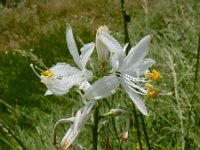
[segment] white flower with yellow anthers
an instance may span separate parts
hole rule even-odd
[[[107,62],[108,58],[109,51],[105,44],[103,43],[100,36],[99,37],[100,33],[104,32],[108,34],[109,34],[109,30],[108,27],[104,25],[104,26],[99,27],[96,34],[96,43],[95,41],[97,53],[99,62],[100,63],[100,67],[103,68],[105,67],[105,63]]]
[[[73,123],[68,130],[63,138],[61,142],[61,146],[64,150],[68,149],[75,139],[79,133],[81,129],[85,124],[89,118],[91,114],[92,110],[95,106],[96,102],[92,100],[92,101],[87,102],[87,104],[77,112],[75,117],[68,118],[66,119],[62,119],[57,122],[54,127],[53,138],[53,143],[55,146],[56,142],[56,129],[58,125],[62,123],[73,122]]]
[[[67,29],[66,34],[67,44],[69,48],[70,53],[72,56],[79,69],[73,67],[66,63],[57,63],[56,65],[45,71],[41,70],[41,74],[38,74],[32,64],[30,65],[33,70],[36,74],[47,87],[48,89],[45,94],[46,95],[54,94],[57,95],[62,95],[66,94],[69,90],[71,88],[76,85],[81,89],[85,91],[90,85],[88,82],[92,77],[92,72],[86,69],[86,64],[89,59],[90,56],[94,49],[95,45],[94,43],[85,44],[81,49],[81,55],[79,56],[78,52],[74,38],[70,25]]]
[[[42,73],[38,74],[32,64],[30,65],[33,70],[37,76],[42,80],[40,81],[46,85],[48,90],[46,91],[45,95],[49,95],[52,94],[60,96],[58,95],[63,95],[68,92],[70,88],[71,88],[75,85],[81,84],[81,83],[85,82],[86,78],[85,80],[84,74],[83,72],[65,63],[57,63],[56,65],[45,71],[40,70],[41,72]]]
[[[127,56],[123,56],[125,55],[124,51],[119,43],[112,37],[108,34],[102,32],[99,36],[111,53],[110,60],[111,65],[113,69],[110,74],[110,75],[98,80],[87,90],[85,94],[86,98],[91,99],[100,99],[105,98],[111,95],[116,91],[117,87],[121,84],[124,88],[133,102],[136,106],[144,115],[148,115],[147,109],[144,103],[141,99],[139,95],[147,95],[147,97],[152,97],[157,95],[160,91],[151,92],[153,87],[149,82],[148,78],[152,79],[152,80],[156,81],[160,78],[160,74],[154,70],[151,74],[147,69],[155,63],[154,59],[144,58],[147,54],[148,50],[147,50],[150,43],[151,37],[149,35],[143,38],[136,46],[132,48]]]

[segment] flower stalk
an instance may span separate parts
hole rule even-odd
[[[200,59],[200,32],[199,34],[198,47],[197,51],[196,62],[196,68],[195,73],[194,84],[193,93],[195,93],[196,85],[196,84],[198,80],[198,71]]]
[[[131,44],[128,31],[128,22],[130,22],[130,15],[127,14],[124,6],[125,4],[125,0],[120,0],[121,4],[121,10],[123,18],[124,30],[124,36],[125,34],[124,41],[125,43],[129,43],[128,48],[129,51],[131,47]]]
[[[146,142],[148,149],[149,150],[151,150],[151,148],[148,135],[146,128],[146,125],[145,124],[143,115],[140,113],[141,120],[143,129],[144,130],[144,134]]]
[[[115,134],[116,137],[119,145],[119,149],[122,150],[122,148],[121,144],[117,130],[114,118],[115,117],[111,116],[112,123]],[[110,105],[108,101],[108,100],[105,100],[106,103],[108,108],[109,108],[110,111],[111,109]]]
[[[94,119],[93,134],[93,150],[97,150],[98,148],[98,130],[99,116],[99,108],[98,103],[94,111]]]
[[[138,118],[137,112],[134,105],[133,106],[133,110],[135,121],[137,133],[138,140],[139,142],[140,150],[142,150],[142,147],[141,136],[139,127]]]

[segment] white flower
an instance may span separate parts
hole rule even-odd
[[[81,129],[85,124],[89,118],[91,114],[92,110],[94,107],[96,103],[94,103],[96,102],[92,100],[90,101],[82,108],[77,112],[75,118],[72,119],[74,119],[73,123],[63,138],[61,142],[61,147],[65,150],[69,148],[69,147],[73,142],[79,133]]]
[[[125,57],[125,51],[117,41],[112,37],[108,34],[104,33],[102,33],[99,35],[102,41],[108,48],[111,53],[110,60],[111,65],[113,69],[109,76],[103,77],[104,78],[98,80],[87,90],[85,94],[86,98],[91,99],[98,99],[105,98],[111,95],[116,91],[117,87],[121,84],[124,88],[133,102],[136,106],[144,115],[148,115],[148,113],[146,107],[144,103],[141,99],[138,94],[143,95],[154,96],[158,94],[159,92],[158,91],[151,93],[150,90],[154,87],[150,87],[150,84],[144,84],[148,82],[144,75],[148,72],[148,68],[154,64],[156,64],[154,60],[148,58],[144,58],[148,52],[147,49],[150,43],[151,36],[147,36],[142,39],[137,45],[130,50],[129,54]],[[156,77],[155,76],[153,72],[147,74],[149,78],[152,74],[152,79]],[[156,79],[160,77],[158,72],[154,71],[158,74],[157,75]]]
[[[80,57],[78,51],[78,50],[76,45],[72,30],[71,26],[69,25],[68,24],[66,31],[66,37],[67,43],[69,50],[69,51],[72,56],[74,61],[80,69],[81,70],[85,70],[86,68],[86,64],[89,59],[89,58],[92,53],[94,49],[95,45],[93,42],[88,44],[86,44],[80,49],[81,53]]]
[[[47,87],[48,89],[45,94],[46,95],[54,94],[57,95],[62,95],[66,94],[69,90],[71,88],[76,85],[81,89],[85,91],[90,85],[88,81],[89,80],[90,80],[92,76],[92,72],[86,69],[86,64],[89,59],[90,56],[94,49],[95,45],[94,43],[85,44],[81,49],[81,55],[79,56],[78,52],[74,38],[70,25],[67,29],[66,34],[67,43],[70,53],[72,56],[79,69],[73,67],[66,63],[57,63],[56,65],[45,71],[42,70],[41,74],[39,75],[36,71],[32,64],[30,65],[33,70],[36,74]]]
[[[85,81],[85,78],[83,72],[65,63],[57,63],[56,65],[45,71],[42,71],[40,75],[38,74],[32,64],[30,65],[33,70],[36,74],[47,87],[48,90],[46,91],[45,95],[55,94],[56,95],[62,95],[68,92],[70,88]]]
[[[108,49],[104,43],[102,41],[100,35],[99,37],[100,33],[104,32],[108,34],[109,34],[109,30],[107,26],[102,26],[98,28],[96,35],[96,41],[95,45],[96,43],[96,47],[99,63],[100,61],[100,67],[104,67],[105,65],[105,63],[108,59],[109,50]]]
[[[90,85],[87,81],[91,79],[92,77],[92,72],[86,69],[86,65],[94,49],[95,45],[93,42],[88,44],[86,44],[80,49],[81,53],[80,57],[78,51],[78,50],[76,45],[72,30],[71,26],[69,24],[66,30],[66,38],[69,51],[72,56],[74,61],[77,65],[79,68],[83,73],[87,80],[86,80],[80,84],[79,83],[79,88],[84,90],[85,91]]]

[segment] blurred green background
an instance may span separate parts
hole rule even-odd
[[[54,122],[64,117],[71,117],[82,106],[81,99],[74,88],[67,94],[61,97],[53,96],[44,96],[46,88],[40,81],[38,77],[34,74],[29,65],[31,63],[38,65],[41,69],[39,62],[43,61],[46,66],[50,67],[57,62],[66,62],[75,66],[68,51],[65,38],[66,23],[71,24],[79,48],[85,43],[95,41],[96,30],[102,25],[107,25],[111,31],[111,34],[122,43],[124,43],[123,26],[123,20],[121,12],[120,0],[14,0],[1,0],[0,9],[0,149],[4,150],[15,149],[29,149],[33,150],[56,149],[51,144],[51,139]],[[125,0],[125,6],[127,13],[131,15],[131,19],[128,28],[132,45],[134,45],[144,36],[149,34],[153,35],[152,43],[148,57],[154,58],[157,62],[154,68],[161,72],[162,79],[156,86],[164,93],[172,92],[169,96],[159,96],[146,104],[151,114],[145,120],[146,126],[152,149],[159,150],[176,150],[181,149],[181,146],[184,142],[186,150],[196,150],[200,149],[200,132],[199,128],[200,124],[200,81],[195,79],[196,63],[198,44],[198,39],[200,31],[200,4],[198,0]],[[132,112],[131,101],[125,93],[120,92],[108,99],[110,104],[114,108],[121,108]],[[135,126],[134,118],[133,118],[128,140],[122,144],[123,149],[137,150],[138,141]],[[81,144],[88,149],[91,149],[92,134],[90,128],[86,127],[77,138],[75,142]],[[90,61],[89,69],[95,68],[96,76],[100,75],[95,53]],[[111,145],[110,149],[118,149],[118,144],[112,126],[111,128]],[[105,130],[99,136],[99,149],[105,149]],[[119,134],[123,129],[123,117],[118,117],[116,121]],[[64,125],[59,128],[58,141],[62,138],[68,126]],[[143,149],[147,149],[142,128],[140,127],[142,138]],[[108,108],[101,108],[102,113],[108,112]],[[102,101],[101,105],[105,105]]]

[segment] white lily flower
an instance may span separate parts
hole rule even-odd
[[[90,87],[88,80],[90,80],[92,76],[92,72],[86,69],[86,64],[89,59],[90,56],[94,49],[95,45],[94,43],[90,43],[85,45],[81,48],[81,55],[79,56],[77,48],[75,42],[71,27],[70,26],[67,28],[66,35],[67,42],[69,49],[70,53],[72,56],[76,64],[78,65],[79,69],[73,67],[66,63],[57,63],[56,65],[45,71],[42,70],[41,74],[38,74],[32,64],[30,65],[33,70],[36,74],[47,87],[48,89],[45,94],[45,95],[49,95],[53,94],[58,95],[62,95],[66,94],[69,90],[71,88],[76,85],[79,86],[80,89],[84,90],[84,91]]]
[[[61,147],[65,150],[67,150],[69,147],[73,142],[79,133],[81,129],[85,124],[89,118],[91,114],[92,110],[94,107],[96,103],[96,102],[92,100],[90,101],[82,108],[77,112],[72,125],[71,126],[68,130],[64,137],[63,138],[61,142]]]
[[[99,63],[100,61],[100,67],[102,67],[102,69],[105,65],[105,63],[108,59],[108,57],[109,51],[107,47],[102,41],[100,35],[99,37],[100,33],[104,32],[108,34],[109,34],[109,30],[107,26],[104,25],[104,26],[99,27],[96,34],[96,43],[95,41],[96,45],[96,47]]]
[[[111,52],[110,61],[111,65],[113,69],[109,76],[104,77],[98,80],[87,90],[85,94],[86,98],[91,99],[96,99],[94,100],[105,98],[111,95],[116,91],[117,87],[121,84],[124,88],[133,102],[136,106],[144,115],[148,115],[147,109],[144,103],[139,96],[139,94],[142,95],[153,96],[157,95],[160,91],[156,91],[152,93],[150,91],[153,87],[149,86],[152,84],[144,84],[149,81],[143,76],[147,73],[147,77],[152,78],[158,79],[161,75],[156,71],[148,74],[148,68],[156,62],[152,59],[144,58],[148,52],[147,49],[150,43],[151,36],[147,36],[142,39],[137,45],[130,50],[129,54],[125,57],[124,51],[120,44],[112,37],[108,34],[102,32],[99,36]]]
[[[57,63],[56,65],[45,71],[42,71],[40,75],[38,74],[32,64],[30,65],[33,70],[35,73],[47,87],[48,90],[46,91],[45,95],[55,94],[56,95],[63,95],[69,91],[69,89],[76,85],[80,84],[85,81],[85,78],[83,72],[65,63]]]
[[[85,82],[81,82],[83,83],[79,84],[79,88],[84,90],[85,91],[90,85],[87,81],[91,79],[92,77],[92,72],[86,69],[86,65],[94,49],[95,45],[93,42],[88,44],[86,44],[80,49],[81,53],[80,57],[79,54],[76,44],[73,34],[72,29],[70,25],[68,25],[66,31],[66,39],[69,51],[72,56],[74,61],[82,72],[86,78]]]

